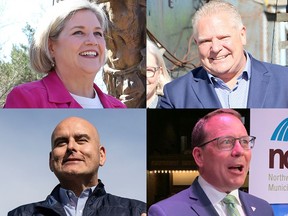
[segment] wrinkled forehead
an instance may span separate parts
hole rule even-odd
[[[72,136],[84,134],[87,135],[92,138],[97,140],[99,143],[99,137],[97,129],[89,122],[86,120],[81,118],[75,117],[71,117],[66,119],[65,119],[58,124],[55,128],[52,134],[51,139],[52,143],[57,137],[70,137]]]

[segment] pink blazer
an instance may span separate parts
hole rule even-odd
[[[23,84],[15,87],[8,95],[5,103],[4,108],[82,108],[80,104],[71,96],[58,76],[54,70],[46,76],[41,80]],[[104,93],[100,90],[96,84],[94,84],[94,89],[95,89],[104,108],[126,108],[126,105],[125,105],[117,99],[111,96]]]

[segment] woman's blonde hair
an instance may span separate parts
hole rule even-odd
[[[53,70],[55,63],[50,53],[49,48],[49,39],[54,40],[58,38],[64,27],[66,23],[77,11],[84,10],[89,10],[95,14],[104,32],[106,30],[108,25],[108,21],[105,12],[97,4],[88,2],[87,0],[67,0],[59,2],[47,12],[43,20],[40,24],[36,31],[32,42],[30,46],[30,53],[29,51],[30,59],[30,64],[32,69],[38,72],[43,73],[47,73]]]
[[[157,95],[163,95],[163,89],[165,84],[171,81],[171,78],[169,74],[163,58],[163,53],[152,41],[148,40],[147,41],[147,53],[149,53],[153,55],[155,57],[157,65],[158,66],[162,68],[163,76],[162,78],[160,77],[157,87],[156,92]]]

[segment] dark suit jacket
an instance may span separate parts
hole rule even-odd
[[[158,107],[161,108],[222,108],[221,104],[213,87],[213,85],[210,81],[206,72],[202,66],[193,70],[187,74],[169,83],[164,86],[164,95],[160,100]],[[251,77],[248,98],[248,108],[288,108],[288,67],[281,66],[258,61],[249,54],[251,61]]]
[[[188,189],[182,191],[175,195],[171,197],[161,201],[155,204],[150,207],[148,212],[148,216],[218,216],[218,214],[214,208],[212,204],[199,184],[197,178]],[[266,201],[239,190],[239,197],[243,206],[246,216],[274,216],[273,211],[271,206]]]

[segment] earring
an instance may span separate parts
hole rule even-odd
[[[52,69],[53,68],[55,67],[55,63],[53,62],[51,62]]]

